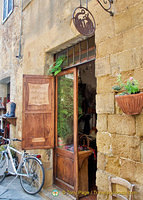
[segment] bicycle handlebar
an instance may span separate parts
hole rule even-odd
[[[15,138],[11,140],[13,141],[17,141],[22,142],[22,140]]]
[[[22,140],[16,138],[10,139],[5,138],[2,136],[0,136],[0,139],[2,139],[6,141],[10,141],[8,142],[13,141],[17,141],[22,142]]]
[[[2,136],[0,136],[0,139],[7,140],[8,141],[10,139],[7,139]]]

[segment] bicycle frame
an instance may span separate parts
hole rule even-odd
[[[8,173],[14,175],[15,177],[11,182],[7,184],[7,188],[9,188],[9,186],[19,175],[20,177],[20,181],[21,185],[25,192],[26,192],[29,194],[35,194],[41,191],[42,188],[44,184],[45,176],[44,169],[42,163],[38,158],[41,158],[41,155],[31,154],[26,153],[26,151],[24,151],[22,152],[17,150],[17,149],[10,146],[10,142],[13,141],[20,141],[20,142],[22,141],[16,138],[12,139],[7,139],[1,136],[0,135],[0,139],[2,139],[6,141],[6,146],[4,146],[5,150],[1,152],[0,153],[0,159],[2,168],[4,169],[0,175],[0,181],[2,182],[4,179],[6,174]],[[18,165],[18,169],[17,167],[12,156],[12,151],[15,152],[20,155],[20,161]],[[26,180],[25,178],[26,176]]]
[[[5,152],[6,160],[6,169],[8,170],[9,162],[9,161],[8,157],[9,156],[11,164],[12,164],[12,168],[14,172],[14,174],[12,171],[8,171],[8,172],[13,175],[20,176],[29,176],[28,173],[28,172],[25,166],[24,165],[26,172],[26,174],[22,174],[17,172],[20,170],[20,169],[22,165],[25,158],[25,152],[21,152],[12,147],[8,146],[10,145],[8,143],[7,148]],[[13,161],[12,155],[10,150],[11,150],[21,155],[21,159],[19,164],[18,167],[17,171]],[[8,153],[8,155],[6,154]]]

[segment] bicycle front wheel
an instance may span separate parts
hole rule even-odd
[[[44,183],[45,177],[44,169],[41,163],[38,159],[33,157],[30,157],[25,159],[21,168],[21,170],[20,170],[23,175],[24,176],[20,176],[20,181],[21,185],[25,192],[27,192],[29,194],[35,194],[39,192],[42,188]]]
[[[2,152],[0,152],[0,183],[4,180],[5,176],[6,166],[6,158],[4,153]]]

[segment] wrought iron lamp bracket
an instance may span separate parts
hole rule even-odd
[[[101,0],[98,0],[97,1],[103,9],[107,12],[112,16],[115,14],[110,10],[113,3],[113,0],[102,0],[104,2],[102,3],[101,4]],[[107,4],[108,7],[107,8],[105,7]]]

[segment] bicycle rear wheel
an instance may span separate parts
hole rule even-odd
[[[42,188],[44,183],[45,177],[44,169],[41,163],[38,159],[33,157],[30,157],[25,159],[20,171],[24,175],[22,176],[20,176],[20,181],[21,185],[25,192],[27,192],[29,194],[35,194],[39,192]],[[25,175],[27,175],[27,176],[23,176]]]
[[[6,166],[6,158],[4,153],[2,152],[0,152],[0,183],[4,180],[5,176]]]

